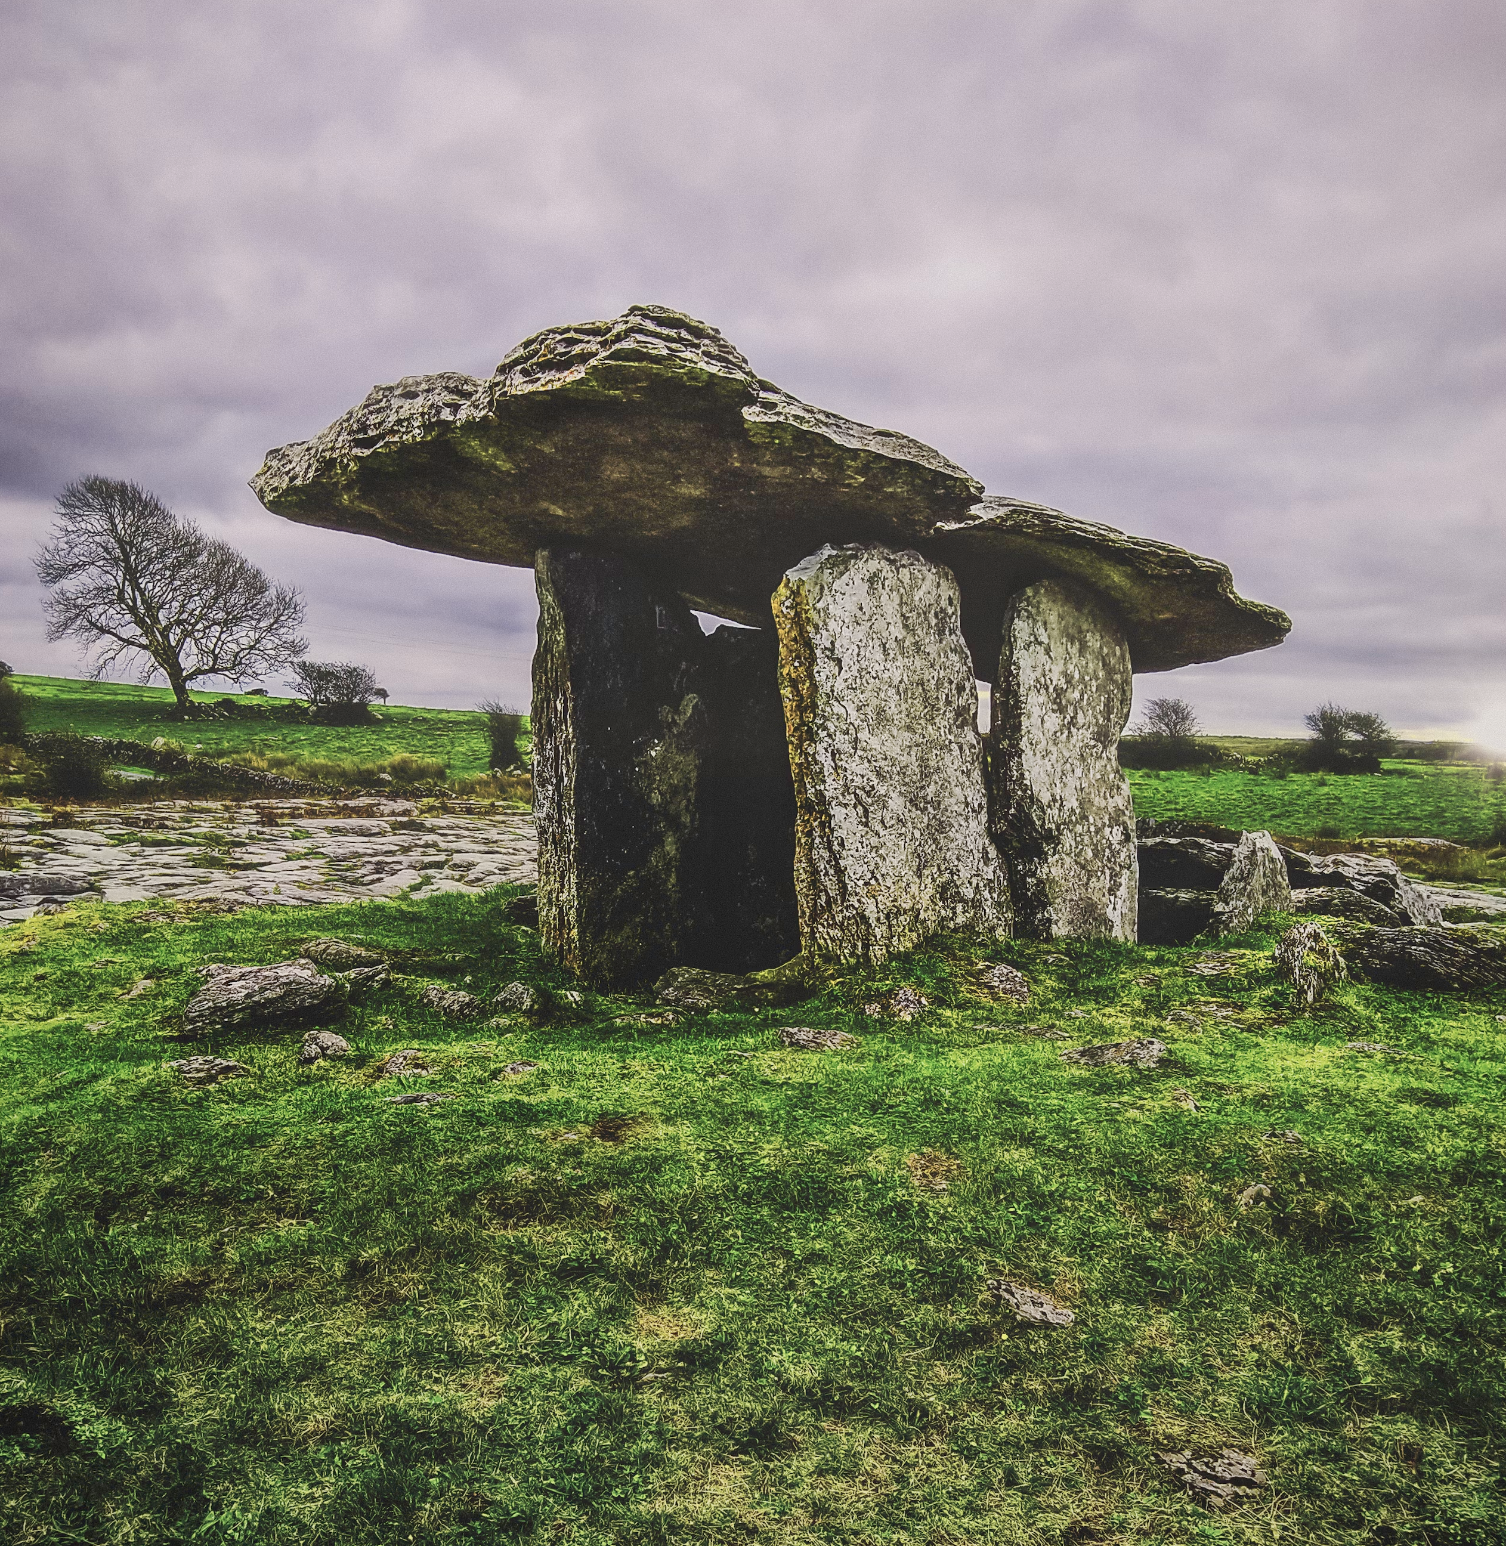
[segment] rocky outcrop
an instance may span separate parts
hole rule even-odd
[[[1438,925],[1393,929],[1368,929],[1359,931],[1341,947],[1350,969],[1371,980],[1397,987],[1448,991],[1495,987],[1506,984],[1506,933],[1491,927]]]
[[[635,565],[613,555],[565,548],[538,553],[535,566],[540,609],[533,689],[534,813],[539,845],[538,917],[544,947],[586,982],[603,989],[637,983],[687,958],[693,948],[700,910],[694,870],[700,785],[710,730],[700,688],[701,629],[677,595],[651,586]]]
[[[822,549],[786,575],[773,600],[780,645],[780,673],[796,800],[795,884],[803,949],[810,954],[879,961],[946,930],[1002,937],[1010,932],[1010,910],[1006,870],[989,835],[974,676],[959,628],[958,594],[951,575],[914,553],[855,546]]]
[[[1345,853],[1330,855],[1311,855],[1284,849],[1293,891],[1311,888],[1337,888],[1351,890],[1381,904],[1411,924],[1435,924],[1443,922],[1441,908],[1429,889],[1409,880],[1393,860],[1361,853]]]
[[[1261,914],[1289,911],[1292,894],[1283,857],[1268,831],[1242,833],[1217,892],[1213,918],[1214,933],[1221,935],[1241,932],[1249,928]]]
[[[1367,923],[1382,927],[1403,927],[1409,920],[1382,903],[1362,893],[1341,887],[1308,887],[1292,890],[1292,909],[1294,913],[1320,915]]]
[[[1009,869],[1016,933],[1030,938],[1136,938],[1137,867],[1133,808],[1128,783],[1118,761],[1118,742],[1131,708],[1132,684],[1129,651],[1117,619],[1089,593],[1052,579],[1026,587],[1012,598],[1004,620],[988,758],[991,828]]]
[[[1193,837],[1168,836],[1143,839],[1138,843],[1138,867],[1140,884],[1144,889],[1217,890],[1232,863],[1237,836],[1232,841],[1225,842]]]
[[[965,631],[986,676],[997,653],[1005,606],[1022,584],[1057,577],[1101,595],[1121,618],[1135,670],[1160,670],[1277,644],[1291,627],[1284,613],[1235,596],[1228,568],[1211,560],[1024,501],[982,497],[981,484],[927,445],[804,403],[764,380],[715,328],[667,308],[639,305],[615,319],[545,329],[516,347],[487,379],[447,371],[383,386],[313,439],[271,451],[251,485],[265,506],[290,519],[472,559],[527,566],[537,550],[600,543],[635,561],[697,607],[755,626],[767,623],[767,601],[782,573],[824,543],[872,542],[920,550],[953,569],[966,595]]]

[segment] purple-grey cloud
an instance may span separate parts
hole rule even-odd
[[[1506,451],[1506,207],[1501,8],[1472,0],[1197,7],[1161,0],[707,4],[378,0],[224,8],[129,0],[113,5],[15,3],[0,21],[4,290],[0,300],[0,655],[23,668],[73,670],[72,652],[44,644],[29,556],[60,484],[91,470],[139,480],[308,593],[316,654],[366,658],[400,697],[454,702],[525,693],[532,613],[530,577],[295,527],[261,511],[244,485],[267,447],[313,434],[377,382],[444,367],[485,373],[527,332],[653,300],[718,324],[766,376],[809,400],[925,438],[999,491],[1023,495],[1225,559],[1243,591],[1291,610],[1297,630],[1279,651],[1141,680],[1142,695],[1183,694],[1218,728],[1290,732],[1321,697],[1362,703],[1410,729],[1506,734],[1500,491]]]

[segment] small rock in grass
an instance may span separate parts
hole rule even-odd
[[[197,1086],[214,1084],[222,1079],[247,1074],[251,1071],[239,1062],[206,1055],[171,1061],[168,1065],[178,1071],[189,1084]]]
[[[1346,1049],[1370,1054],[1383,1055],[1399,1055],[1398,1050],[1388,1045],[1363,1040],[1345,1042]]]
[[[354,968],[336,973],[338,977],[346,983],[352,997],[359,998],[369,991],[378,987],[387,985],[391,979],[390,969],[384,962],[374,965]]]
[[[519,1015],[532,1019],[540,1019],[547,1015],[550,1006],[547,995],[537,988],[520,981],[512,981],[499,990],[492,1000],[493,1005],[507,1014]]]
[[[1164,1043],[1154,1038],[1137,1038],[1121,1042],[1083,1047],[1065,1050],[1061,1055],[1064,1060],[1087,1066],[1105,1066],[1116,1065],[1152,1069],[1166,1053],[1167,1049]]]
[[[123,1000],[130,1000],[143,996],[153,990],[156,985],[155,980],[148,978],[141,978],[120,996]]]
[[[262,967],[235,967],[212,962],[201,969],[207,985],[191,998],[184,1011],[183,1026],[188,1035],[200,1035],[216,1029],[330,1014],[344,1006],[350,993],[346,983],[322,973],[312,962],[301,958]]]
[[[1179,1088],[1174,1091],[1174,1098],[1178,1104],[1188,1111],[1196,1113],[1202,1110],[1201,1105],[1189,1091]]]
[[[1146,974],[1132,978],[1133,985],[1143,988],[1157,987],[1161,985],[1161,977],[1156,974]]]
[[[1292,1129],[1280,1130],[1271,1129],[1262,1134],[1262,1140],[1284,1143],[1290,1146],[1300,1146],[1303,1141],[1299,1133]]]
[[[1247,954],[1235,951],[1207,952],[1184,968],[1188,974],[1205,977],[1230,977],[1238,975],[1249,963]]]
[[[783,1046],[795,1049],[817,1051],[834,1051],[855,1045],[857,1039],[849,1034],[836,1030],[799,1027],[786,1027],[779,1030],[779,1040]]]
[[[1023,1006],[1029,1003],[1030,995],[1029,982],[1025,975],[1009,965],[1001,963],[984,963],[978,968],[977,977],[980,986],[993,995],[1013,1002]]]
[[[962,1168],[959,1161],[938,1151],[927,1148],[919,1152],[908,1155],[904,1162],[912,1183],[917,1190],[939,1194],[948,1192],[951,1180],[959,1174]]]
[[[1336,987],[1348,979],[1348,972],[1343,958],[1320,926],[1313,920],[1304,920],[1285,932],[1275,946],[1274,954],[1278,971],[1292,986],[1298,999],[1309,1006],[1319,1003]]]
[[[427,1065],[425,1055],[421,1049],[403,1049],[388,1056],[379,1066],[380,1073],[384,1076],[429,1076],[431,1072]]]
[[[1237,1200],[1241,1209],[1247,1210],[1259,1203],[1269,1202],[1273,1195],[1270,1187],[1263,1184],[1252,1184],[1239,1193]]]
[[[520,1060],[504,1065],[501,1071],[504,1075],[519,1076],[531,1072],[539,1066],[536,1061],[528,1060]]]
[[[1066,1012],[1068,1018],[1086,1018],[1090,1017],[1089,1012],[1079,1009],[1075,1009]]]
[[[1227,1504],[1249,1498],[1259,1489],[1267,1484],[1267,1478],[1253,1457],[1226,1447],[1216,1455],[1195,1455],[1190,1452],[1161,1453],[1158,1457],[1193,1496],[1210,1508],[1221,1508]]]
[[[1183,1010],[1175,1010],[1168,1013],[1165,1018],[1168,1026],[1186,1026],[1195,1031],[1202,1031],[1202,1020],[1196,1015],[1189,1011]]]
[[[347,1040],[335,1033],[325,1030],[312,1030],[305,1035],[298,1058],[300,1064],[312,1064],[325,1058],[347,1056],[351,1049]]]
[[[620,1025],[673,1026],[680,1023],[682,1016],[680,1012],[673,1010],[665,1010],[658,1013],[634,1013],[614,1017],[612,1023]]]
[[[427,1105],[456,1098],[453,1093],[439,1092],[410,1092],[383,1098],[390,1103],[406,1105]]]
[[[305,942],[300,948],[300,955],[326,970],[345,972],[360,968],[378,967],[384,964],[384,957],[364,947],[336,938],[322,937]]]
[[[986,1285],[989,1291],[1003,1306],[1012,1310],[1019,1321],[1043,1326],[1064,1327],[1072,1325],[1075,1319],[1073,1313],[1042,1292],[1003,1279],[988,1279]]]
[[[908,985],[902,985],[883,997],[866,1003],[863,1007],[865,1015],[876,1018],[890,1018],[908,1022],[929,1007],[929,1001],[916,989]]]
[[[479,998],[462,990],[445,988],[435,985],[422,990],[418,996],[418,1002],[447,1018],[467,1020],[478,1019],[485,1013],[485,1006]]]
[[[665,973],[655,984],[656,1001],[661,1004],[690,1011],[714,1011],[726,1007],[750,1002],[754,995],[755,985],[745,976],[686,967],[676,967]]]

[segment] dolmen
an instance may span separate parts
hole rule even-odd
[[[925,444],[804,403],[760,377],[715,328],[663,307],[635,306],[616,319],[547,329],[522,342],[485,380],[447,371],[379,387],[315,438],[271,452],[251,486],[267,508],[296,521],[535,572],[540,608],[532,710],[540,931],[546,947],[587,982],[607,988],[647,981],[678,965],[746,973],[802,954],[876,962],[940,933],[1135,939],[1137,874],[1133,809],[1116,754],[1136,671],[1160,671],[1278,645],[1291,625],[1282,612],[1237,596],[1225,565],[1025,501],[986,495],[978,480]],[[980,728],[978,681],[990,684],[991,724]],[[706,635],[693,611],[733,620]]]

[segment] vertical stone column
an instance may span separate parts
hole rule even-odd
[[[687,958],[699,920],[695,849],[699,794],[709,727],[700,689],[704,635],[680,598],[655,589],[631,563],[608,553],[548,548],[536,554],[535,571],[540,610],[533,690],[535,821],[538,835],[540,932],[545,947],[586,982],[605,989],[640,982]]]
[[[997,937],[1011,932],[1006,869],[988,833],[982,745],[977,729],[974,671],[960,631],[958,587],[951,573],[916,554],[869,546],[825,547],[787,573],[772,599],[780,650],[780,677],[796,801],[795,884],[803,949],[847,959],[881,960],[943,931],[974,931]]]
[[[1133,810],[1128,784],[1118,762],[1118,739],[1130,712],[1133,676],[1123,629],[1102,602],[1075,586],[1049,578],[1017,592],[1006,610],[990,741],[989,770],[993,833],[1009,866],[1018,933],[1033,938],[1100,937],[1132,941],[1136,938],[1137,866]]]
[[[798,953],[800,946],[793,873],[796,810],[779,685],[777,638],[772,630],[722,626],[705,640],[704,697],[710,710],[710,750],[704,765],[699,842],[703,929],[697,943],[696,963],[714,970],[748,972],[779,964]]]

